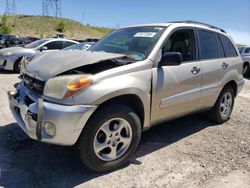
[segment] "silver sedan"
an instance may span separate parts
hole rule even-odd
[[[20,67],[21,61],[23,57],[31,57],[36,53],[42,51],[46,51],[59,50],[72,45],[74,44],[78,44],[78,42],[66,39],[57,38],[53,38],[51,39],[41,39],[37,41],[31,43],[23,47],[13,47],[2,49],[0,51],[0,69],[9,70],[13,70],[17,72],[20,72]]]

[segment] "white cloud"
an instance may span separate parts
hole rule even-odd
[[[227,30],[227,31],[231,36],[236,44],[249,45],[250,45],[250,32],[244,31],[231,30]]]

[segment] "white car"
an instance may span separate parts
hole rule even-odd
[[[75,44],[74,44],[63,49],[64,50],[73,51],[78,50],[85,51],[92,47],[95,43],[96,42],[81,42],[83,43]]]
[[[78,44],[78,42],[66,39],[56,38],[48,39],[50,38],[46,39],[41,39],[24,46],[25,47],[13,47],[2,49],[0,51],[0,69],[9,70],[13,70],[17,72],[20,72],[20,67],[21,61],[23,57],[31,57],[36,53],[42,51],[60,50],[66,47],[70,46],[74,44]]]

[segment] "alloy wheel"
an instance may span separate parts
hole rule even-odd
[[[97,157],[102,160],[107,161],[113,161],[119,158],[125,154],[131,143],[132,137],[132,131],[131,126],[125,119],[119,118],[116,118],[109,120],[102,125],[97,132],[94,139],[94,151]]]

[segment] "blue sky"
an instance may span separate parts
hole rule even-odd
[[[79,21],[81,21],[83,13],[84,15],[83,23],[97,26],[112,27],[116,27],[117,25],[124,26],[142,23],[161,22],[181,20],[195,20],[215,25],[223,28],[231,34],[236,42],[241,43],[250,44],[250,0],[178,0],[180,1],[172,0],[155,0],[151,1],[147,0],[125,0],[121,1],[115,0],[62,0],[62,7],[63,17],[70,18]],[[27,14],[40,15],[42,12],[42,0],[16,0],[17,4],[17,13],[22,14]],[[0,15],[5,11],[5,0],[0,0]]]

